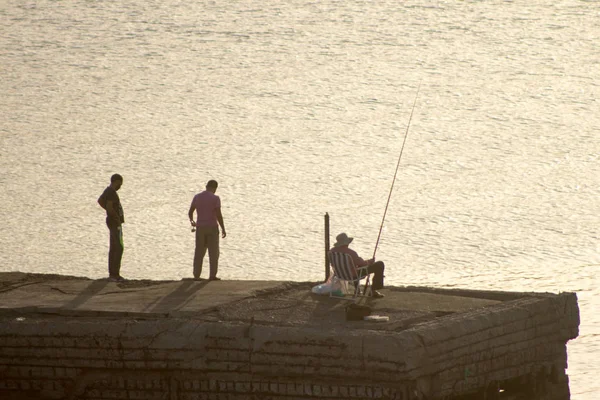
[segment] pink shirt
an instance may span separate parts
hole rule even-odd
[[[342,245],[344,246],[335,247],[330,250],[330,251],[334,252],[345,253],[350,254],[356,267],[360,267],[368,265],[368,261],[365,260],[358,256],[358,254],[353,250],[348,247],[348,245]]]
[[[195,209],[197,214],[196,222],[197,226],[210,227],[218,227],[217,215],[217,211],[221,206],[220,197],[209,191],[204,191],[194,196],[190,207]]]

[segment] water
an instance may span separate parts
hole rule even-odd
[[[192,198],[210,178],[218,179],[228,237],[222,241],[221,276],[226,279],[319,280],[323,275],[323,214],[330,212],[332,235],[344,230],[355,237],[354,247],[367,258],[372,254],[417,87],[421,87],[377,254],[387,265],[387,283],[506,290],[578,292],[582,321],[579,338],[569,344],[569,371],[573,400],[595,400],[600,393],[598,357],[600,353],[599,282],[600,168],[599,9],[594,1],[381,2],[295,0],[280,2],[81,1],[61,2],[41,0],[0,5],[0,153],[2,206],[0,210],[0,270],[71,274],[98,278],[106,276],[108,233],[96,200],[116,171],[126,178],[120,193],[126,216],[123,275],[129,278],[178,279],[191,276],[194,244],[186,214]]]

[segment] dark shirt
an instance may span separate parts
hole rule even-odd
[[[116,227],[124,223],[124,214],[117,191],[109,186],[104,191],[100,197],[101,203],[105,208],[108,201],[112,201],[112,206],[118,217],[118,219],[112,215],[107,212],[106,222],[109,227]]]

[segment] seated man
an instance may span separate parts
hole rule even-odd
[[[347,246],[353,241],[353,237],[348,237],[346,233],[340,233],[336,238],[336,242],[330,252],[336,252],[345,253],[351,256],[356,267],[361,267],[368,266],[367,272],[374,274],[372,283],[373,297],[379,298],[385,296],[376,290],[383,288],[383,281],[385,265],[382,261],[375,262],[375,259],[365,260],[358,256],[356,252]]]

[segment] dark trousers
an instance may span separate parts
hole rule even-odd
[[[368,273],[373,274],[372,285],[372,290],[378,290],[383,288],[384,286],[383,280],[384,276],[385,264],[381,261],[377,261],[368,267]]]
[[[121,262],[124,248],[123,243],[122,226],[115,227],[107,225],[109,229],[110,235],[110,244],[108,258],[108,264],[109,276],[114,277],[120,276]]]
[[[193,272],[194,278],[199,278],[202,270],[203,259],[208,249],[208,251],[210,266],[210,273],[209,278],[216,278],[218,270],[219,248],[219,231],[218,227],[196,227],[196,244],[194,258]]]

